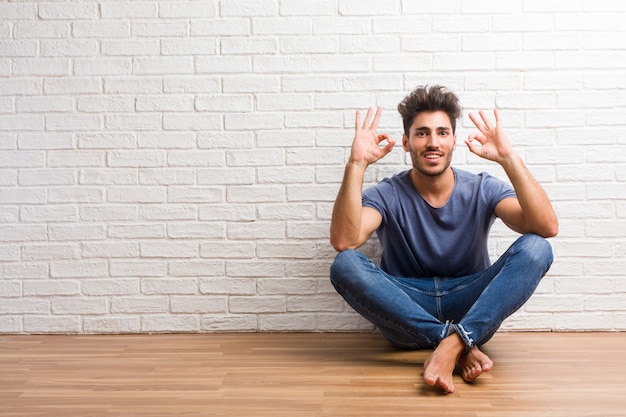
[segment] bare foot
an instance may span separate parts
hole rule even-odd
[[[458,334],[454,333],[443,340],[441,342],[424,364],[424,370],[423,377],[426,383],[431,386],[437,385],[448,393],[453,393],[455,389],[453,382],[453,372],[458,361],[465,347],[464,343]]]
[[[474,347],[468,352],[462,354],[459,360],[459,364],[464,381],[468,382],[472,382],[484,372],[489,372],[493,366],[493,361],[486,355],[480,351],[478,347]]]

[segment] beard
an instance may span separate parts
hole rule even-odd
[[[438,177],[444,174],[447,170],[451,164],[452,158],[452,154],[448,153],[444,155],[444,161],[440,164],[436,166],[428,166],[424,164],[422,158],[415,152],[410,148],[410,154],[413,168],[422,175],[430,177]],[[431,151],[435,151],[432,148]]]

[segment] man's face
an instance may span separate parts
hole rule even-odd
[[[456,136],[453,132],[450,120],[447,114],[442,111],[425,111],[419,113],[414,119],[409,131],[409,136],[403,135],[403,146],[406,152],[410,153],[413,167],[420,173],[427,176],[438,176],[444,173],[450,165],[452,158],[452,154],[456,146]]]

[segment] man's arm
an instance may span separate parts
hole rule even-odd
[[[534,233],[544,237],[554,237],[558,232],[558,220],[551,203],[545,191],[532,175],[520,157],[513,150],[509,140],[503,131],[498,109],[494,110],[496,123],[494,127],[484,113],[480,112],[480,119],[472,114],[468,115],[480,132],[470,135],[466,141],[470,151],[483,158],[497,162],[503,167],[515,190],[517,198],[507,198],[501,201],[495,208],[495,213],[513,230],[520,233]],[[477,146],[474,141],[480,142],[481,146]]]
[[[374,209],[362,206],[362,189],[364,175],[367,167],[387,155],[392,150],[395,143],[387,133],[377,134],[376,131],[382,110],[379,107],[370,124],[373,109],[369,108],[362,126],[360,122],[360,112],[356,112],[355,137],[352,145],[350,158],[346,166],[342,183],[336,199],[331,220],[330,235],[330,242],[337,251],[356,248],[363,244],[380,224],[382,220],[381,214]],[[382,141],[387,141],[386,145],[380,146]]]

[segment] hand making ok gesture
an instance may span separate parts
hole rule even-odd
[[[503,129],[499,111],[494,108],[495,122],[494,127],[483,111],[479,111],[480,119],[470,112],[469,117],[479,131],[471,134],[465,142],[471,152],[485,159],[500,163],[510,156],[513,152],[511,144]],[[480,144],[480,146],[473,142],[476,141]]]
[[[391,152],[396,142],[388,133],[377,133],[377,129],[380,118],[382,112],[382,108],[378,107],[372,121],[372,108],[369,108],[362,126],[360,119],[360,112],[356,111],[355,130],[355,135],[351,151],[350,161],[359,164],[363,164],[365,167],[376,162]],[[380,145],[385,141],[388,141],[385,145]]]

